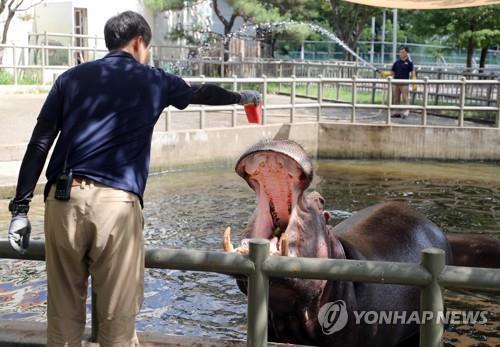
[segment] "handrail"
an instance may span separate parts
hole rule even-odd
[[[432,311],[434,318],[443,310],[443,301],[442,290],[446,287],[500,290],[500,269],[445,266],[445,252],[439,249],[431,248],[422,250],[422,264],[374,261],[269,256],[269,241],[264,239],[251,239],[249,246],[249,255],[234,253],[177,249],[146,249],[145,264],[147,268],[154,268],[239,274],[248,276],[248,293],[247,312],[248,316],[247,331],[247,343],[249,347],[261,347],[267,345],[267,330],[269,287],[269,277],[288,277],[392,284],[419,285],[421,292],[420,311]],[[28,253],[21,257],[12,250],[7,240],[0,240],[0,258],[34,260],[44,260],[44,243],[40,241],[32,241]],[[432,320],[423,323],[420,327],[420,346],[431,347],[439,347],[443,333],[443,322]],[[92,336],[97,336],[96,314],[93,306]]]

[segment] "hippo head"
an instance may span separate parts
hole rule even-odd
[[[235,251],[248,253],[248,238],[262,238],[270,240],[270,248],[271,256],[280,256],[326,258],[334,257],[330,245],[327,224],[330,215],[324,211],[324,198],[317,192],[312,192],[305,196],[304,192],[309,186],[313,177],[312,163],[303,148],[293,141],[282,141],[264,140],[249,148],[238,160],[235,170],[256,193],[257,206],[253,215],[243,232],[243,239],[240,247],[234,248],[230,241],[230,228],[226,229],[224,237],[224,248],[226,252]],[[292,309],[294,301],[302,301],[305,305],[320,297],[325,285],[325,281],[286,278],[288,279],[271,279],[270,306],[283,310]],[[237,282],[244,292],[244,279]]]

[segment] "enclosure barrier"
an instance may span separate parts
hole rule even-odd
[[[464,127],[465,111],[495,112],[494,126],[500,129],[500,78],[495,80],[467,80],[463,77],[459,80],[432,80],[428,79],[407,81],[389,78],[385,79],[362,79],[355,77],[349,79],[343,78],[298,78],[294,76],[287,78],[269,78],[265,76],[258,78],[239,78],[235,75],[231,78],[207,78],[203,76],[199,78],[185,78],[188,82],[201,84],[208,83],[231,84],[233,90],[242,89],[241,84],[260,84],[264,103],[261,124],[267,124],[266,114],[268,110],[290,110],[289,122],[294,124],[296,109],[317,109],[317,121],[321,121],[321,110],[327,108],[342,108],[349,109],[351,114],[350,123],[359,124],[356,117],[357,109],[365,109],[386,110],[385,124],[391,124],[391,113],[396,110],[417,110],[422,112],[421,125],[428,126],[428,111],[458,111],[458,127]],[[201,106],[190,106],[183,110],[174,110],[170,107],[163,112],[166,114],[165,131],[171,130],[171,120],[173,112],[199,112],[199,129],[205,128],[207,111],[232,111],[231,126],[237,126],[237,112],[242,106]],[[392,104],[392,89],[394,85],[408,85],[409,83],[419,85],[423,96],[422,105],[398,105]],[[444,86],[446,85],[459,85],[458,101],[458,105],[430,105],[430,86]],[[358,89],[368,85],[382,85],[387,93],[385,103],[374,104],[372,95],[372,103],[359,103],[357,96]],[[267,104],[267,98],[270,83],[285,84],[290,84],[290,104]],[[467,97],[466,93],[468,86],[487,86],[488,96],[487,106],[480,106],[476,105],[466,106]],[[352,97],[350,101],[329,100],[324,97],[324,93],[326,85],[331,85],[338,92],[339,88],[344,87],[350,88]],[[306,86],[306,94],[309,85],[316,85],[317,95],[312,98],[313,102],[297,102],[297,98],[301,96],[309,98],[309,95],[300,95],[296,92],[298,83]]]
[[[419,286],[421,294],[420,298],[420,311],[433,311],[433,317],[437,317],[439,312],[443,312],[443,288],[460,288],[490,290],[500,290],[500,269],[494,269],[448,266],[445,265],[445,254],[443,250],[432,248],[422,250],[421,264],[392,262],[306,258],[275,256],[269,255],[269,241],[264,239],[251,239],[248,254],[176,249],[146,249],[145,264],[147,268],[212,272],[248,276],[247,327],[247,345],[253,347],[262,347],[267,345],[269,286],[269,277],[284,277],[394,284]],[[427,320],[420,327],[420,347],[436,347],[442,345],[443,321]],[[0,240],[0,258],[33,260],[44,261],[44,243],[40,241],[32,241],[28,253],[22,257],[13,251],[7,240]],[[96,319],[94,294],[92,300],[92,341],[96,342],[98,324]]]

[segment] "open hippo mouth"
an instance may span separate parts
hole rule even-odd
[[[271,254],[284,255],[289,255],[289,240],[290,230],[297,227],[297,223],[290,222],[297,219],[297,206],[301,204],[303,192],[309,185],[312,179],[312,163],[300,145],[291,141],[274,141],[266,140],[258,143],[247,150],[241,157],[235,167],[236,171],[256,193],[257,199],[257,205],[254,215],[243,233],[244,238],[239,247],[234,248],[230,239],[231,228],[227,228],[224,234],[224,251],[232,252],[248,253],[248,244],[249,238],[264,238],[271,241],[270,248]]]

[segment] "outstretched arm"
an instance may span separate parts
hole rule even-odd
[[[230,91],[216,85],[210,84],[205,84],[203,85],[194,85],[191,87],[193,91],[193,95],[191,100],[191,104],[218,105],[243,104],[253,103],[257,105],[261,100],[260,92],[252,91],[246,91],[236,92]]]

